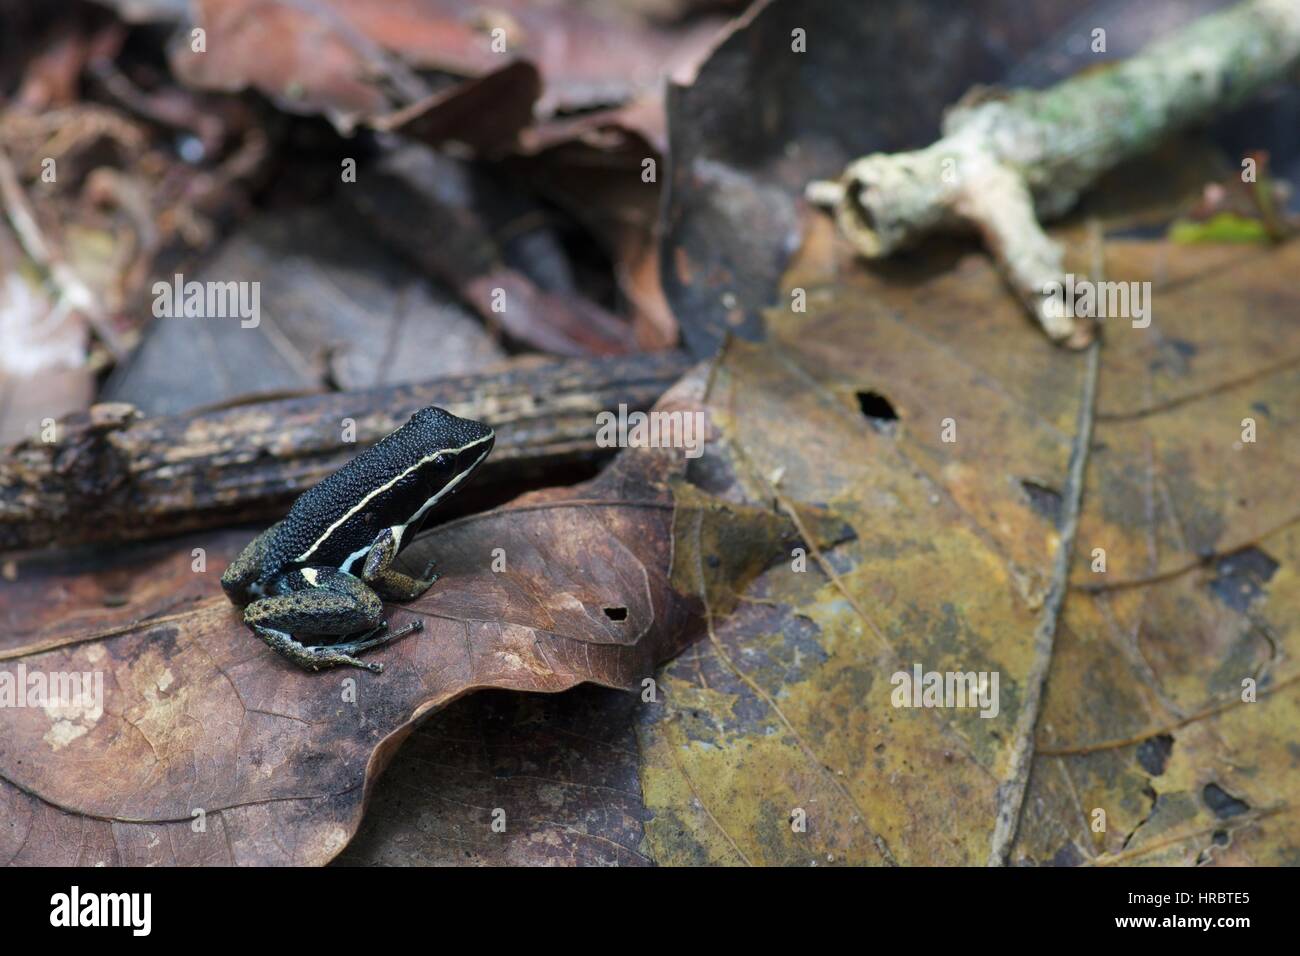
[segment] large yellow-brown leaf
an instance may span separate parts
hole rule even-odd
[[[1087,359],[1052,347],[1027,323],[982,255],[941,250],[919,276],[915,263],[868,272],[817,226],[785,285],[807,291],[808,311],[772,310],[765,344],[732,342],[719,361],[705,404],[718,431],[703,469],[731,483],[717,494],[788,507],[818,502],[849,521],[857,535],[799,570],[795,559],[766,571],[728,619],[706,601],[710,638],[665,668],[666,708],[644,712],[641,725],[647,844],[659,862],[982,864],[988,859],[1035,652],[1034,634],[1048,589]],[[1300,502],[1295,493],[1300,291],[1282,278],[1300,269],[1300,245],[1244,253],[1128,241],[1107,245],[1107,278],[1154,283],[1154,320],[1147,330],[1112,321],[1101,353],[1100,394],[1068,594],[1056,636],[1012,862],[1294,862],[1300,853],[1297,670],[1300,613],[1295,582]],[[895,708],[890,677],[918,663],[926,670],[999,672],[1000,710]],[[678,522],[677,554],[689,553],[695,536]],[[1241,441],[1245,417],[1257,420],[1257,442]],[[1258,701],[1242,702],[1243,679],[1258,683]],[[1093,572],[1094,548],[1106,549],[1106,571]]]

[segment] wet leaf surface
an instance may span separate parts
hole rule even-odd
[[[678,162],[665,256],[665,286],[693,347],[711,349],[723,330],[767,343],[728,345],[705,403],[720,432],[701,471],[724,479],[710,490],[754,500],[827,501],[858,533],[803,574],[772,568],[728,618],[708,613],[710,637],[665,668],[667,708],[642,710],[639,723],[649,855],[664,863],[983,863],[989,854],[1000,789],[1006,784],[1038,614],[1048,589],[1084,371],[1081,361],[1036,340],[985,259],[961,244],[938,241],[896,261],[864,268],[821,221],[804,220],[782,146],[805,138],[758,133],[758,122],[727,122],[779,97],[727,96],[764,46],[781,59],[792,11],[773,4],[736,32],[669,111]],[[1295,620],[1283,567],[1298,513],[1285,476],[1293,472],[1296,371],[1295,290],[1283,280],[1296,247],[1268,252],[1115,239],[1104,245],[1105,278],[1152,282],[1153,326],[1109,322],[1070,596],[1059,625],[1013,863],[1294,861],[1300,838],[1289,796],[1296,788],[1293,644]],[[1120,231],[1136,221],[1167,222],[1199,183],[1185,147],[1115,171],[1084,206]],[[985,720],[972,711],[894,708],[891,676],[920,662],[926,670],[1000,673],[1000,713]],[[888,124],[928,121],[926,92],[910,89],[910,110],[858,111],[874,121],[847,130],[827,122],[832,147],[871,150],[924,142],[927,130],[900,131]],[[1013,70],[1019,81],[1043,82],[1077,67],[1066,54],[1076,21]],[[1274,428],[1268,447],[1241,442],[1245,416]],[[1071,261],[1088,262],[1084,230],[1064,224]],[[819,120],[806,106],[788,118],[775,107],[770,128]],[[778,289],[773,270],[797,246],[801,251]],[[1260,704],[1242,703],[1242,680],[1258,682]],[[774,215],[800,234],[794,244],[770,223]],[[1106,548],[1107,572],[1093,573],[1095,547]],[[758,140],[739,150],[741,124]]]

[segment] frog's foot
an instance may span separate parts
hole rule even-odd
[[[226,593],[237,606],[243,607],[250,603],[256,596],[249,590],[261,571],[271,542],[276,532],[283,522],[279,522],[258,536],[247,545],[222,575],[221,584]]]
[[[424,623],[418,619],[389,632],[387,622],[383,622],[354,641],[346,642],[315,648],[315,650],[333,651],[343,656],[358,654],[397,640],[411,633],[421,630]],[[382,672],[383,664],[368,664],[357,661],[352,657],[345,662],[364,667],[376,673]]]
[[[426,591],[439,577],[431,572],[435,562],[429,561],[421,577],[413,577],[398,570],[393,566],[399,549],[399,539],[392,528],[383,530],[375,539],[360,574],[361,579],[382,596],[391,601],[404,602],[412,600]]]
[[[406,602],[414,599],[422,594],[438,580],[439,575],[431,572],[435,562],[430,561],[421,577],[416,578],[390,568],[380,571],[369,583],[385,599],[398,602]]]

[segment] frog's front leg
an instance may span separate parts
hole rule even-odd
[[[390,600],[403,602],[412,600],[426,591],[437,579],[439,575],[431,573],[434,562],[429,562],[421,578],[414,578],[391,567],[401,545],[398,533],[389,527],[379,533],[372,545],[361,573],[361,578],[386,598]]]
[[[382,672],[382,664],[361,662],[354,655],[389,642],[421,628],[419,620],[386,634],[387,624],[382,619],[383,607],[378,595],[364,583],[351,575],[332,568],[305,568],[287,574],[276,583],[277,594],[255,601],[245,609],[244,622],[272,648],[305,669],[316,670],[341,664],[361,667],[376,673]],[[295,639],[293,635],[341,636],[358,633],[362,635],[355,641],[309,646]]]

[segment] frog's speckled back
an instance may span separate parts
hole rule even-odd
[[[365,550],[383,528],[404,525],[418,512],[420,518],[439,496],[468,475],[484,459],[494,444],[494,430],[481,423],[455,416],[438,407],[423,407],[405,424],[297,498],[271,539],[262,573],[264,580],[295,564],[340,567],[349,570],[365,557]],[[408,544],[415,529],[403,541]]]

